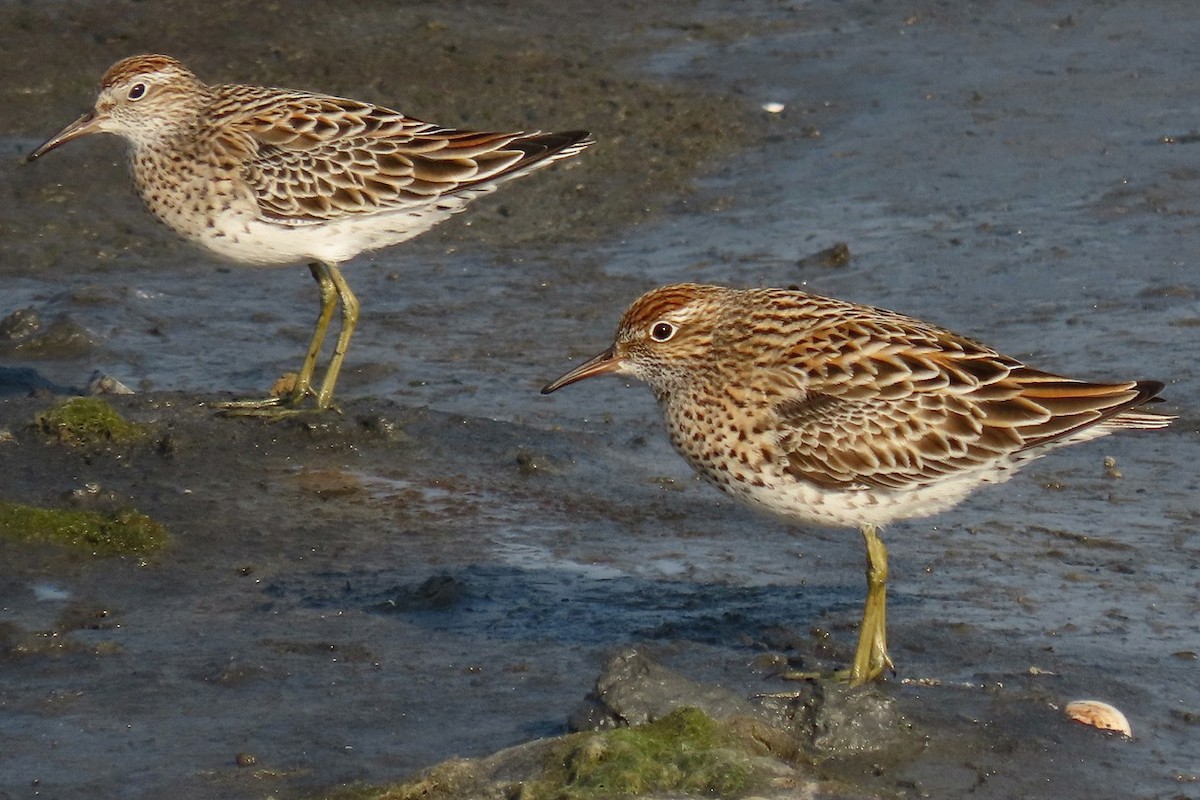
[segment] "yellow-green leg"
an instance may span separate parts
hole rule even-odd
[[[234,401],[214,404],[228,415],[277,416],[296,412],[306,396],[314,394],[312,387],[312,378],[340,292],[337,284],[346,285],[335,265],[315,261],[308,266],[319,288],[320,309],[312,337],[300,370],[296,377],[294,388],[285,396],[253,400]],[[358,305],[357,300],[351,295],[356,321]],[[317,409],[328,408],[328,400],[322,405],[318,396]],[[344,354],[343,331],[343,335],[338,337]],[[328,373],[324,382],[328,383]],[[328,388],[332,394],[332,384]]]
[[[310,265],[310,270],[319,287],[320,311],[311,341],[300,371],[297,375],[295,387],[289,398],[289,403],[298,404],[308,395],[313,393],[311,388],[312,378],[337,301],[338,291],[330,272],[337,268],[321,262],[315,262]]]
[[[851,668],[829,672],[815,671],[794,671],[781,675],[786,680],[831,679],[847,681],[851,686],[858,686],[878,678],[884,671],[893,669],[893,664],[887,653],[886,634],[886,584],[888,576],[887,552],[873,525],[865,525],[860,529],[866,544],[866,572],[868,588],[860,629],[859,640]]]
[[[888,576],[887,553],[885,545],[878,536],[874,525],[862,525],[861,532],[865,540],[867,560],[866,574],[868,587],[856,653],[847,680],[851,686],[857,686],[878,678],[884,671],[893,669],[893,663],[887,653],[886,624],[886,585]]]
[[[332,404],[333,392],[348,346],[359,316],[359,302],[344,279],[336,264],[326,264],[327,274],[341,301],[342,313],[341,329],[331,358],[317,396],[317,409],[328,409]]]

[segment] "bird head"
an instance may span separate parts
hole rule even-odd
[[[95,133],[109,133],[121,136],[137,146],[154,142],[185,125],[190,124],[207,89],[186,67],[172,58],[161,55],[141,55],[127,58],[113,65],[102,78],[94,107],[45,142],[27,156],[26,161],[31,161],[72,140]]]
[[[681,388],[705,370],[713,342],[713,332],[721,314],[722,299],[733,291],[720,287],[691,284],[678,284],[655,289],[634,301],[622,317],[613,343],[610,347],[544,387],[541,393],[546,394],[589,377],[611,373],[633,376],[648,383],[660,396]]]

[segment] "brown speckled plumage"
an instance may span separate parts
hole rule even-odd
[[[316,394],[318,408],[329,407],[338,370],[357,317],[357,304],[337,265],[362,252],[393,245],[418,235],[503,183],[558,160],[576,155],[592,142],[584,131],[491,133],[446,129],[370,103],[306,92],[241,85],[207,85],[176,60],[162,55],[141,55],[119,61],[103,76],[94,108],[33,152],[31,160],[79,136],[100,132],[117,134],[131,143],[131,169],[138,192],[150,210],[176,232],[235,262],[262,266],[314,260],[313,274],[321,286],[322,308],[314,338],[289,403],[296,404],[307,394]],[[342,330],[319,393],[310,390],[312,363],[337,299],[343,304]]]
[[[947,509],[981,484],[1006,480],[1018,466],[1056,447],[1101,436],[1118,429],[1164,428],[1173,417],[1137,409],[1157,396],[1164,386],[1154,381],[1090,383],[1035,370],[978,342],[901,314],[790,290],[729,288],[688,284],[659,288],[637,299],[622,316],[613,347],[546,387],[546,393],[595,374],[620,373],[647,381],[662,407],[672,442],[696,470],[733,496],[792,520],[827,525],[857,525],[868,539],[869,567],[879,585],[876,621],[866,619],[851,679],[858,683],[876,676],[888,666],[883,628],[882,572],[886,576],[886,555],[874,527]]]

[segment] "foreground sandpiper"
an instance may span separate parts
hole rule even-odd
[[[886,640],[887,553],[876,528],[893,521],[929,515],[953,506],[980,485],[1007,480],[1019,466],[1055,448],[1096,438],[1120,429],[1155,429],[1167,426],[1174,417],[1135,409],[1157,397],[1165,386],[1155,381],[1089,383],[1035,370],[984,345],[908,316],[790,290],[729,288],[688,284],[657,288],[636,300],[622,316],[613,346],[542,389],[545,394],[589,377],[611,373],[633,376],[649,384],[663,410],[672,443],[698,472],[737,499],[795,522],[859,527],[866,543],[868,589],[856,653],[846,677],[854,686],[874,679],[892,667]]]
[[[94,133],[112,133],[130,144],[132,173],[138,193],[153,214],[177,233],[234,262],[263,266],[307,261],[320,289],[320,311],[312,339],[292,390],[284,396],[225,405],[246,411],[296,409],[311,395],[317,409],[330,408],[338,374],[358,316],[359,304],[342,275],[339,265],[360,253],[400,243],[422,233],[501,184],[579,152],[593,142],[585,131],[492,133],[446,129],[370,103],[312,93],[244,85],[206,85],[178,61],[165,55],[139,55],[117,62],[103,76],[94,108],[30,153],[30,161],[69,141]],[[328,325],[340,299],[342,327],[318,391],[311,384]]]

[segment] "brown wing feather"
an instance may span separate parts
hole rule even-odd
[[[808,378],[806,391],[776,404],[773,411],[783,433],[779,443],[789,473],[822,486],[840,489],[855,485],[904,489],[927,485],[953,473],[988,467],[1019,453],[1046,447],[1101,423],[1132,427],[1161,427],[1169,417],[1122,413],[1154,398],[1164,387],[1156,382],[1088,383],[1033,370],[978,343],[897,315],[879,325],[879,321],[840,319],[841,334],[808,335],[793,360]],[[877,346],[869,352],[844,343],[860,342],[865,333]],[[891,323],[899,322],[905,330],[897,331]]]
[[[290,223],[319,222],[357,214],[427,206],[438,197],[481,189],[547,162],[575,154],[591,142],[585,132],[545,133],[492,133],[444,129],[384,108],[341,98],[294,93],[283,96],[253,87],[223,87],[225,95],[239,102],[226,104],[239,119],[224,121],[225,129],[249,140],[252,150],[244,175],[264,216]]]

